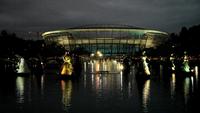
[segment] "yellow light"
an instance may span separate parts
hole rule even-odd
[[[68,56],[64,56],[63,58],[64,62],[71,63],[71,58]]]
[[[100,54],[102,52],[98,51],[97,50],[97,54]]]
[[[104,55],[100,53],[99,56],[100,57],[102,57]]]
[[[121,63],[120,65],[120,70],[123,70],[124,68],[124,67]]]
[[[73,69],[73,67],[71,61],[71,57],[66,55],[63,57],[64,63],[62,64],[61,71],[61,75],[72,75]]]
[[[117,63],[117,61],[115,60],[113,60],[113,63]]]
[[[175,95],[175,91],[176,83],[176,77],[175,73],[172,73],[172,76],[170,84],[171,86],[171,98],[173,99]]]
[[[72,93],[72,87],[73,89],[72,85],[72,81],[63,81],[62,79],[61,83],[62,97],[62,102],[64,106],[64,110],[68,111],[66,110],[68,110],[70,105],[71,105]]]
[[[99,51],[97,51],[96,54],[98,57],[102,57],[104,55]]]

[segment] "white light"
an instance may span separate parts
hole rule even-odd
[[[195,66],[195,75],[198,76],[198,66]]]
[[[20,60],[17,65],[18,65],[17,72],[18,73],[30,73],[30,71],[26,62],[24,58],[20,58]]]
[[[22,77],[17,77],[16,80],[16,87],[17,93],[16,91],[17,95],[17,102],[20,103],[24,103],[24,78]]]
[[[115,60],[113,60],[113,63],[117,63],[117,61]]]
[[[93,53],[89,56],[93,57],[94,55],[94,53]]]

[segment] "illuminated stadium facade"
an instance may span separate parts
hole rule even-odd
[[[140,28],[130,26],[122,25],[92,25],[88,26],[84,26],[66,29],[67,30],[59,30],[46,32],[41,35],[45,39],[46,43],[56,42],[59,44],[63,45],[67,50],[71,51],[75,49],[80,47],[92,53],[94,53],[98,51],[102,52],[104,56],[125,55],[129,54],[132,55],[136,52],[142,49],[147,48],[156,47],[168,39],[168,34],[164,32],[155,30]]]

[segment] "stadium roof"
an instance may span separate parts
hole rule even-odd
[[[109,24],[94,24],[92,25],[88,25],[76,27],[70,28],[63,30],[58,30],[45,32],[41,35],[44,37],[54,34],[54,35],[57,34],[70,33],[80,31],[78,32],[82,31],[86,32],[93,31],[114,31],[125,32],[123,31],[128,32],[126,31],[130,32],[134,32],[140,34],[151,34],[158,35],[156,34],[163,35],[168,35],[168,33],[157,30],[156,30],[145,28],[136,27],[127,25],[123,25]]]

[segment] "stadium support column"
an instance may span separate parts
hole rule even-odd
[[[113,39],[110,40],[112,40],[111,43],[111,57],[113,54]]]
[[[99,47],[98,46],[98,39],[96,37],[96,50],[94,51],[98,51]]]
[[[133,37],[131,37],[131,39],[134,38],[134,40],[132,44],[132,50],[134,55],[135,51],[135,36]]]
[[[90,40],[92,40],[88,38],[89,44],[89,51],[92,52],[91,47],[91,45]]]

